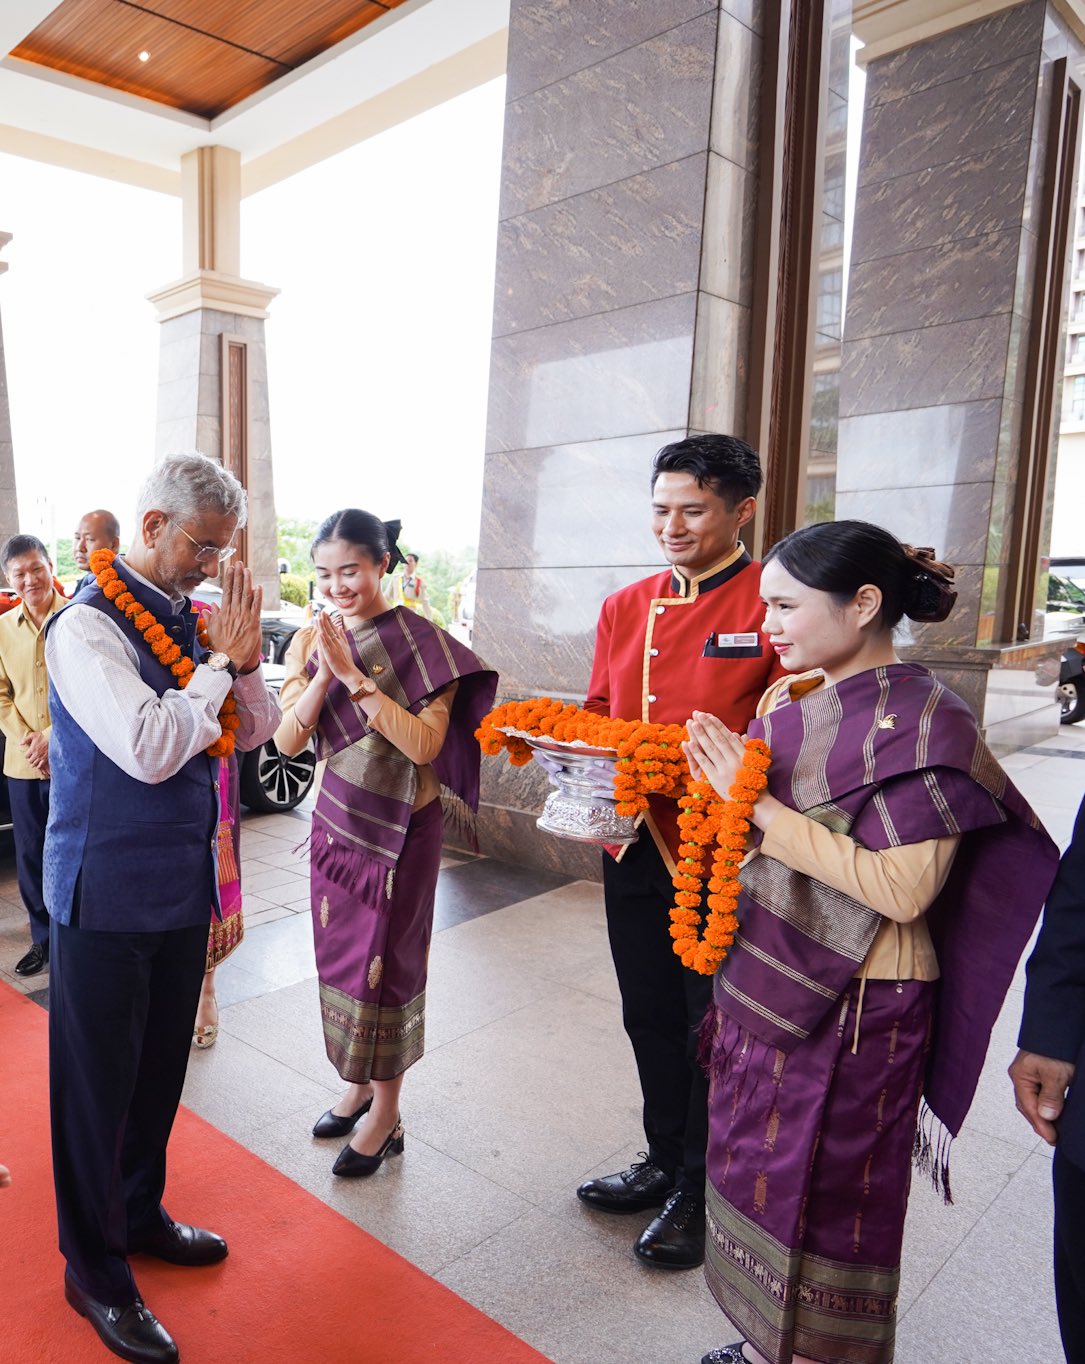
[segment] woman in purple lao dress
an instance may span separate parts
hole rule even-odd
[[[402,559],[395,542],[400,523],[384,523],[368,512],[348,508],[323,522],[312,547],[318,587],[332,608],[296,634],[290,646],[280,698],[284,717],[275,741],[286,754],[299,751],[315,730],[320,768],[311,842],[311,899],[326,1053],[349,1088],[313,1128],[315,1137],[353,1136],[334,1164],[335,1175],[367,1176],[404,1147],[399,1100],[404,1073],[423,1053],[427,961],[445,821],[469,833],[479,794],[479,748],[473,732],[493,702],[498,678],[469,650],[416,612],[387,605],[380,581]]]
[[[899,1265],[913,1156],[949,1201],[949,1147],[971,1103],[995,1018],[1054,875],[1058,851],[983,742],[969,709],[920,666],[898,661],[892,631],[904,614],[917,621],[942,621],[953,605],[952,570],[866,522],[845,521],[809,527],[785,538],[765,556],[761,588],[770,642],[794,675],[775,684],[763,699],[748,736],[765,738],[773,752],[768,788],[754,806],[753,851],[742,866],[738,937],[717,975],[705,1036],[710,1072],[706,1274],[711,1291],[745,1340],[710,1351],[703,1364],[892,1364]],[[690,720],[690,767],[726,795],[743,756],[743,742],[709,714]]]

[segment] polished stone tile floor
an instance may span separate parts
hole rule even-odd
[[[307,823],[304,810],[288,815],[246,817],[242,839],[247,930],[244,943],[219,971],[222,1032],[215,1048],[192,1056],[184,1100],[193,1110],[561,1364],[694,1364],[707,1348],[736,1338],[696,1272],[666,1274],[640,1266],[630,1246],[647,1218],[595,1215],[577,1201],[572,1190],[585,1177],[624,1167],[641,1147],[637,1078],[621,1023],[598,886],[478,859],[446,856],[440,877],[429,983],[426,1056],[407,1076],[403,1094],[406,1152],[367,1181],[343,1182],[330,1175],[338,1144],[313,1140],[311,1122],[337,1097],[340,1082],[323,1054],[302,843]],[[1012,1056],[1024,980],[1020,970],[995,1033],[978,1096],[952,1158],[955,1204],[946,1208],[921,1178],[913,1188],[903,1265],[897,1364],[981,1364],[1011,1358],[1054,1364],[1061,1360],[1050,1280],[1050,1158],[1015,1111],[1005,1068]],[[1049,743],[1012,755],[1003,764],[1063,846],[1085,787],[1085,735],[1070,727]],[[20,981],[11,971],[28,940],[9,851],[0,855],[0,978],[43,999],[46,980]],[[278,1363],[273,1336],[254,1344],[253,1359]],[[365,1289],[359,1284],[359,1331],[364,1333]]]

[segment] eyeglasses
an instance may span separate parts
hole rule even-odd
[[[236,553],[236,546],[231,545],[224,548],[212,545],[202,546],[181,526],[170,518],[167,517],[168,523],[183,533],[197,549],[195,556],[196,562],[208,562],[216,558],[219,563],[224,562]]]

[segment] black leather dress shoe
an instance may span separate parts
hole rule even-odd
[[[172,1364],[179,1359],[179,1351],[173,1339],[139,1298],[124,1308],[110,1307],[91,1298],[66,1273],[65,1280],[65,1297],[74,1310],[89,1321],[107,1348],[115,1354],[136,1364]]]
[[[635,1213],[663,1205],[674,1186],[674,1180],[642,1152],[643,1160],[634,1163],[630,1169],[584,1182],[576,1191],[578,1198],[593,1207],[604,1211],[620,1213]]]
[[[129,1238],[129,1254],[144,1253],[176,1265],[187,1266],[205,1266],[221,1261],[229,1254],[225,1239],[210,1231],[175,1222],[171,1222],[151,1232]]]
[[[14,969],[16,974],[27,976],[38,974],[48,965],[48,943],[34,944],[31,948],[17,963]]]
[[[640,1260],[655,1267],[670,1269],[686,1269],[699,1267],[704,1262],[705,1242],[705,1204],[702,1198],[675,1190],[669,1197],[660,1214],[650,1222],[634,1245],[634,1252]]]
[[[312,1129],[313,1137],[324,1138],[343,1137],[352,1131],[361,1117],[370,1110],[373,1100],[371,1096],[352,1115],[337,1115],[330,1109],[319,1118]]]

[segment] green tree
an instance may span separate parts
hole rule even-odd
[[[318,525],[316,521],[279,517],[277,521],[278,530],[277,543],[278,558],[288,561],[290,572],[306,579],[313,578],[313,569],[310,557],[310,547],[316,533]]]
[[[453,619],[453,591],[477,565],[477,546],[466,546],[457,550],[438,549],[428,555],[414,550],[412,546],[400,544],[405,555],[408,551],[419,553],[419,572],[423,580],[431,607],[447,622]]]
[[[73,543],[71,538],[56,540],[56,561],[54,565],[54,573],[61,578],[73,577],[78,575],[79,571],[74,560]]]

